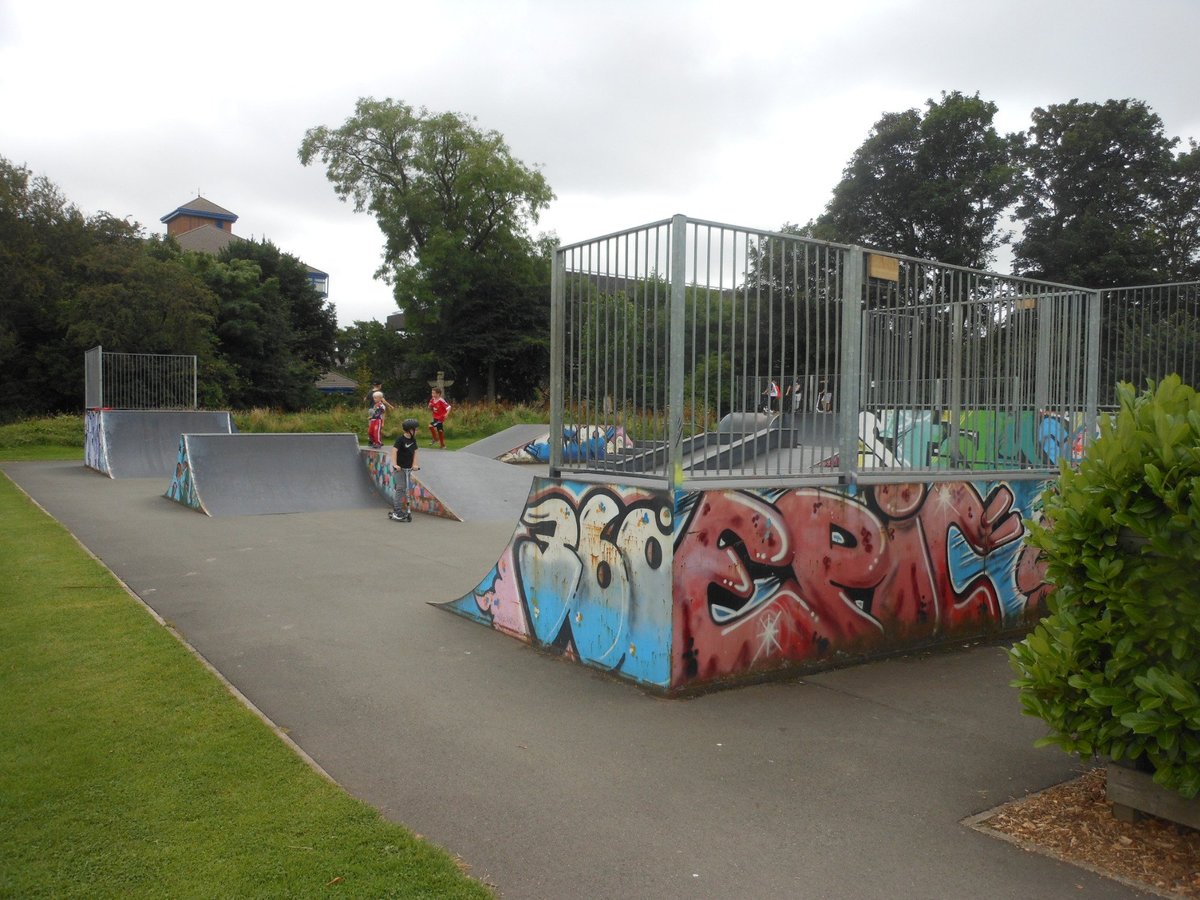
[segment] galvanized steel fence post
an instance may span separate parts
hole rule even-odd
[[[683,468],[682,439],[684,411],[685,320],[686,288],[687,218],[678,214],[673,217],[671,226],[669,343],[668,386],[668,484],[673,491],[681,488],[683,480]]]
[[[1087,319],[1085,371],[1084,425],[1083,442],[1084,448],[1094,439],[1098,418],[1102,315],[1102,291],[1093,291],[1088,294],[1087,311]]]
[[[554,253],[551,275],[551,335],[550,390],[549,473],[553,478],[560,475],[563,462],[563,443],[565,380],[565,328],[564,251],[559,250]]]
[[[838,417],[837,422],[839,458],[839,471],[846,479],[853,480],[858,468],[862,365],[863,321],[862,313],[865,255],[862,247],[852,246],[843,254],[844,266],[841,282],[842,315],[841,324],[840,361],[837,368],[840,374]]]

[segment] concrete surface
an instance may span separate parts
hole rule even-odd
[[[507,524],[511,534],[525,505],[534,476],[548,473],[546,464],[512,465],[482,455],[422,447],[418,449],[417,464],[420,468],[413,477],[463,522],[501,522]]]
[[[510,427],[500,432],[461,448],[459,452],[463,452],[495,459],[499,458],[509,451],[520,448],[535,439],[547,434],[549,430],[549,424],[518,424]]]
[[[71,531],[350,792],[456,854],[507,898],[1110,898],[1139,896],[1123,885],[979,834],[960,824],[962,818],[1075,775],[1073,760],[1056,750],[1032,748],[1043,726],[1020,714],[1003,650],[994,646],[894,660],[681,701],[659,700],[426,604],[466,594],[495,561],[516,523],[458,523],[427,517],[402,525],[367,510],[211,519],[163,499],[161,479],[111,481],[72,463],[5,463],[2,469]]]

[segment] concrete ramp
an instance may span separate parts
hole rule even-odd
[[[387,509],[387,500],[377,491],[360,456],[357,436],[351,433],[305,434],[183,434],[179,437],[175,474],[165,496],[214,517],[325,511],[361,508]]]
[[[519,450],[535,439],[548,435],[549,424],[518,424],[510,427],[488,437],[462,448],[457,452],[465,452],[498,460],[505,455]],[[530,458],[520,460],[526,462],[535,461]]]
[[[113,478],[170,477],[176,461],[180,435],[184,433],[231,433],[235,431],[230,413],[225,411],[144,410],[88,410],[85,419],[85,465]]]
[[[535,475],[546,475],[546,466],[515,466],[482,456],[470,453],[420,448],[417,461],[420,469],[414,473],[414,479],[456,519],[471,522],[514,522],[520,518]]]

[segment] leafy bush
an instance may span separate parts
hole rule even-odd
[[[1058,490],[1045,499],[1046,525],[1030,523],[1030,540],[1047,558],[1047,578],[1055,587],[1049,599],[1050,614],[1010,652],[1024,712],[1042,718],[1052,730],[1038,745],[1057,745],[1066,751],[1130,761],[1154,773],[1155,781],[1190,798],[1200,795],[1200,395],[1172,375],[1139,395],[1124,383],[1118,390],[1120,407],[1114,421],[1101,422],[1101,434],[1074,472],[1064,466]]]

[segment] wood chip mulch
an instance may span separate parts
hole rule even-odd
[[[1113,817],[1111,804],[1106,798],[1104,768],[1096,768],[1075,779],[1008,803],[971,820],[978,830],[999,832],[1027,850],[1043,853],[1162,896],[1177,898],[1200,898],[1200,831],[1151,817],[1128,824]]]

